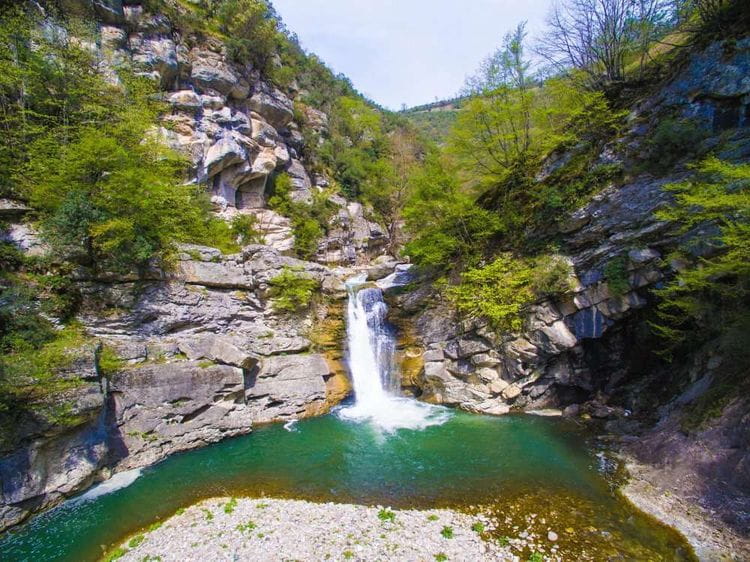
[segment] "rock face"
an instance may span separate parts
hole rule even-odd
[[[678,165],[669,176],[660,178],[645,174],[631,176],[625,184],[606,188],[561,223],[562,249],[575,271],[575,289],[568,295],[534,304],[527,312],[523,332],[497,334],[480,320],[467,321],[455,316],[445,304],[433,302],[429,287],[397,298],[396,308],[404,310],[423,345],[424,370],[416,382],[425,400],[485,413],[504,413],[512,409],[567,408],[601,418],[622,415],[623,410],[605,404],[634,369],[638,370],[636,349],[644,310],[652,303],[651,290],[674,274],[678,265],[661,261],[680,239],[672,225],[658,220],[653,213],[670,203],[670,194],[663,187],[687,177]],[[638,124],[620,142],[621,152],[605,146],[599,159],[603,162],[638,160],[645,133],[658,122],[652,117],[667,111],[691,120],[701,127],[705,146],[717,146],[719,136],[732,139],[730,152],[721,157],[740,160],[750,155],[750,130],[746,115],[750,82],[745,71],[750,63],[750,39],[738,41],[728,56],[719,42],[692,57],[679,74],[656,95],[638,106],[630,119]],[[570,159],[568,154],[555,154],[543,167],[543,176]]]
[[[267,246],[247,246],[241,254],[224,256],[216,250],[198,246],[184,246],[175,271],[155,271],[146,279],[79,280],[84,299],[82,320],[89,334],[120,357],[123,366],[106,377],[100,375],[93,359],[99,353],[93,349],[81,350],[81,359],[64,375],[81,380],[60,402],[73,404],[77,425],[64,429],[24,423],[18,427],[18,445],[0,455],[0,528],[8,527],[115,472],[154,463],[173,453],[249,432],[253,424],[287,420],[322,414],[345,396],[349,390],[342,373],[321,354],[311,352],[311,335],[317,322],[327,321],[327,307],[314,307],[300,314],[275,313],[269,293],[269,282],[287,266],[321,283],[323,301],[344,297],[343,283],[325,266],[288,257]],[[337,350],[341,342],[335,340],[321,346]]]

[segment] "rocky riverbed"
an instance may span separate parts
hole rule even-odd
[[[133,536],[109,555],[125,561],[159,560],[163,561],[210,560],[280,561],[285,560],[392,560],[518,561],[528,559],[522,553],[537,552],[540,560],[563,560],[555,553],[557,536],[553,531],[535,541],[528,533],[520,533],[526,537],[492,539],[489,533],[491,526],[488,518],[441,509],[429,510],[391,510],[387,508],[328,503],[320,504],[297,500],[216,498],[207,500],[180,511],[161,525],[157,524],[144,533]]]

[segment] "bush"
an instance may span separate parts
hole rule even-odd
[[[501,255],[488,265],[465,272],[462,276],[460,284],[448,289],[447,295],[459,312],[471,317],[479,317],[487,319],[495,330],[501,331],[518,332],[523,328],[523,310],[542,296],[564,293],[571,289],[571,267],[564,259],[553,256],[544,256],[534,259],[517,259],[507,253]]]
[[[303,259],[310,259],[316,254],[320,240],[325,234],[328,222],[334,211],[333,205],[325,193],[314,193],[312,204],[294,201],[291,196],[292,189],[291,178],[286,174],[282,174],[274,178],[273,189],[273,195],[269,198],[268,205],[272,209],[291,220],[292,228],[295,239],[294,248],[297,256]]]
[[[258,227],[258,218],[254,215],[241,214],[233,217],[231,225],[231,230],[238,244],[242,246],[253,244],[263,244],[265,240],[264,236]]]
[[[463,264],[473,265],[481,256],[489,242],[501,232],[502,226],[496,214],[478,206],[472,197],[459,188],[457,177],[435,152],[427,156],[424,166],[413,176],[414,193],[404,210],[407,231],[411,236],[411,241],[406,244],[405,251],[417,265],[445,270]]]
[[[109,377],[122,370],[125,364],[123,360],[114,349],[104,344],[99,350],[97,354],[97,363],[99,374],[105,377]]]
[[[285,266],[280,273],[269,281],[271,289],[270,293],[272,300],[274,310],[289,313],[299,312],[308,308],[319,285],[317,280],[311,279],[299,274],[302,268],[296,268]]]
[[[668,118],[660,121],[647,142],[647,153],[646,164],[649,170],[655,173],[663,173],[667,171],[678,162],[696,155],[696,148],[705,136],[705,132],[689,120]]]
[[[14,244],[7,242],[0,242],[0,274],[7,271],[14,270],[21,266],[24,261],[24,255]]]
[[[686,264],[673,281],[656,293],[662,300],[659,306],[660,321],[653,326],[664,342],[664,356],[671,357],[677,349],[694,346],[705,341],[717,340],[727,354],[735,356],[739,365],[746,361],[750,344],[747,318],[750,306],[750,164],[733,165],[711,157],[696,166],[696,175],[690,180],[669,186],[675,197],[674,205],[657,213],[659,219],[678,223],[684,236],[683,245],[668,259]]]
[[[250,63],[266,75],[273,69],[272,62],[275,54],[282,39],[278,30],[278,23],[268,3],[263,0],[224,0],[220,5],[216,15],[220,31],[226,36],[225,41],[229,56],[240,64]]]
[[[609,288],[613,295],[620,296],[626,293],[630,288],[628,265],[628,259],[622,255],[609,261],[605,266],[603,272]]]

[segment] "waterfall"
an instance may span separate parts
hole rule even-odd
[[[387,308],[380,287],[361,287],[366,281],[365,274],[348,279],[347,286],[349,295],[347,317],[348,363],[354,389],[355,401],[353,405],[338,410],[339,417],[356,421],[369,421],[378,427],[389,432],[402,428],[418,429],[443,423],[451,414],[444,408],[430,405],[399,395],[399,380],[394,360],[395,346],[395,332],[386,320]]]

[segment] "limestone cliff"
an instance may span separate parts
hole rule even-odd
[[[300,418],[325,412],[348,394],[349,385],[339,363],[341,342],[336,338],[320,343],[315,333],[323,322],[335,334],[343,321],[334,302],[344,296],[342,276],[327,266],[355,264],[381,253],[385,240],[384,229],[368,219],[362,204],[333,196],[331,201],[338,209],[312,263],[291,258],[294,238],[289,219],[267,208],[271,175],[285,172],[291,178],[293,201],[308,201],[331,181],[323,174],[309,172],[303,159],[303,126],[325,135],[329,119],[324,112],[303,104],[295,119],[294,91],[283,93],[250,67],[233,63],[222,40],[179,31],[167,16],[149,13],[139,2],[71,0],[63,3],[66,12],[97,18],[94,40],[87,46],[98,56],[102,72],[116,84],[122,62],[155,81],[170,109],[153,133],[190,160],[190,181],[207,187],[215,213],[227,220],[238,214],[255,215],[264,244],[247,246],[239,254],[225,255],[214,249],[184,245],[173,270],[154,269],[138,275],[94,276],[83,270],[73,276],[82,296],[79,319],[96,347],[84,348],[70,374],[78,383],[64,396],[55,397],[60,407],[72,406],[67,427],[49,426],[29,418],[14,433],[14,446],[0,453],[0,531],[117,471],[148,465],[172,453],[249,432],[253,424]],[[318,282],[320,290],[312,307],[298,314],[275,311],[270,294],[270,280],[287,268]],[[3,200],[4,238],[32,256],[46,251],[22,203]],[[104,349],[120,358],[116,369],[107,371],[99,363]]]

